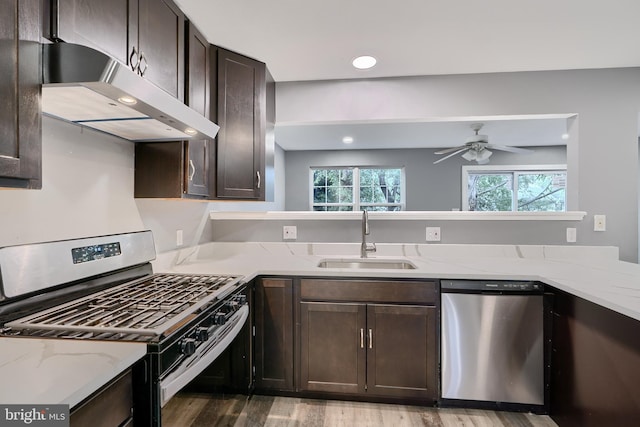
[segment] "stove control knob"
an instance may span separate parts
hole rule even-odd
[[[187,356],[191,355],[195,352],[196,346],[195,340],[192,338],[186,338],[182,340],[180,344],[180,348],[181,352]]]
[[[246,303],[246,299],[247,299],[246,295],[242,294],[241,294],[236,297],[236,298],[238,302],[240,305],[244,305]]]
[[[201,342],[205,342],[209,339],[208,329],[204,327],[201,327],[197,328],[195,333],[196,339],[197,340]]]
[[[215,313],[214,318],[213,320],[215,325],[222,325],[226,323],[226,313],[222,311],[218,311],[220,312]]]

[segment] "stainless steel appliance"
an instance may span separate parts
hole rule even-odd
[[[441,280],[441,405],[446,406],[459,406],[474,401],[474,405],[495,409],[523,410],[541,413],[546,413],[546,385],[545,304],[542,284],[537,282],[502,281]]]
[[[161,407],[176,393],[214,361],[239,333],[245,324],[249,313],[245,284],[236,276],[227,275],[153,274],[150,261],[156,258],[151,231],[140,232],[0,248],[0,326],[3,335],[25,337],[134,341],[147,343],[146,358],[134,367],[135,407],[136,424],[159,426],[161,422]]]

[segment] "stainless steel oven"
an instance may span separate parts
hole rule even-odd
[[[237,275],[153,273],[150,262],[156,257],[151,231],[139,232],[0,248],[0,325],[4,336],[69,339],[133,341],[147,343],[147,356],[134,367],[135,415],[137,425],[161,426],[161,408],[175,394],[213,362],[238,335],[247,322],[249,311],[245,285]]]

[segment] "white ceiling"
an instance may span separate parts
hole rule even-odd
[[[328,0],[316,1],[292,0],[176,0],[180,7],[211,43],[230,49],[265,62],[276,81],[288,81],[420,75],[640,66],[640,24],[640,0]],[[354,70],[350,63],[353,58],[365,54],[378,57],[378,65],[367,71]]]
[[[562,138],[567,129],[567,116],[545,116],[494,117],[454,118],[444,121],[396,122],[325,123],[313,124],[276,125],[277,142],[285,151],[294,150],[377,149],[400,148],[435,148],[450,147],[464,144],[466,139],[474,134],[471,125],[477,123],[484,123],[480,133],[488,136],[490,144],[513,146],[542,146],[567,144]],[[345,136],[351,136],[354,141],[350,144],[344,144],[341,139]]]
[[[265,62],[277,82],[424,75],[622,67],[640,66],[640,0],[326,0],[314,2],[299,0],[175,0],[188,17],[212,43]],[[399,147],[427,146],[444,147],[459,145],[471,132],[469,125],[472,119],[441,123],[426,122],[401,125],[397,123],[352,124],[276,126],[277,141],[285,150],[304,149]],[[489,135],[491,143],[509,145],[548,145],[559,138],[557,130],[565,126],[565,119],[517,120],[500,126],[496,121],[482,131]],[[352,58],[364,54],[376,56],[379,64],[369,70],[356,70],[351,65]],[[357,140],[348,147],[339,142],[345,134],[351,134]]]

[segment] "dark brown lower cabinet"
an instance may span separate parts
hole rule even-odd
[[[619,426],[623,427],[640,425],[640,321],[567,293],[554,289],[553,352],[551,367],[551,416],[558,425],[573,427]]]
[[[75,427],[91,426],[102,427],[108,427],[128,425],[132,422],[133,416],[133,383],[131,370],[127,370],[126,372],[88,398],[88,399],[72,409],[70,416],[70,426]]]
[[[422,397],[435,396],[436,384],[435,366],[437,366],[436,355],[436,307],[430,306],[382,305],[372,304],[367,306],[367,393],[387,396],[410,397]]]
[[[301,389],[309,391],[375,395],[380,397],[437,398],[436,381],[436,306],[323,302],[301,302]]]
[[[365,340],[366,318],[366,304],[311,302],[301,302],[301,390],[357,394],[366,392],[366,357]]]
[[[293,280],[286,278],[261,278],[256,283],[255,303],[256,345],[256,388],[263,390],[267,389],[289,391],[294,389],[294,351],[293,335],[294,331],[293,288]]]

